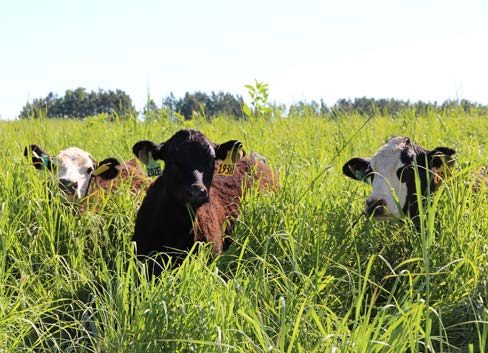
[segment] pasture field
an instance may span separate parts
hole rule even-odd
[[[343,116],[334,120],[316,117],[250,121],[219,118],[209,123],[200,119],[186,123],[121,121],[107,123],[101,118],[90,118],[85,121],[49,120],[0,122],[0,353],[11,352],[309,352],[484,352],[488,350],[488,193],[485,187],[473,194],[470,176],[481,165],[488,164],[488,119],[456,112],[443,115],[431,114],[420,117],[407,112],[396,117]],[[234,235],[234,243],[224,255],[215,259],[207,247],[188,257],[179,269],[166,269],[158,279],[147,280],[140,264],[135,259],[131,240],[137,208],[142,200],[131,195],[127,184],[113,194],[91,198],[84,214],[62,204],[57,194],[51,195],[45,186],[50,173],[35,170],[22,155],[24,146],[35,142],[52,155],[69,146],[79,146],[99,160],[113,155],[122,160],[132,159],[131,148],[136,141],[146,139],[162,142],[183,126],[201,129],[214,143],[239,138],[247,151],[260,151],[280,174],[281,189],[277,193],[258,196],[252,191],[246,196]],[[406,135],[428,149],[446,145],[457,150],[457,169],[431,199],[431,205],[422,211],[422,226],[419,232],[408,222],[374,223],[360,216],[370,186],[347,179],[341,172],[342,165],[353,156],[370,156],[392,135]]]

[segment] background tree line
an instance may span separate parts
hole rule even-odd
[[[38,118],[42,117],[53,118],[75,118],[82,119],[86,117],[105,113],[113,117],[118,116],[124,117],[133,114],[137,114],[132,102],[130,96],[123,91],[118,89],[114,91],[111,90],[107,91],[101,90],[88,92],[83,88],[78,88],[74,90],[67,90],[64,95],[60,97],[51,92],[44,98],[40,98],[34,99],[32,103],[27,102],[24,106],[19,116],[21,118]]]
[[[147,120],[166,118],[173,118],[189,120],[197,116],[211,119],[219,115],[231,116],[240,119],[245,118],[252,114],[257,116],[256,107],[260,108],[263,113],[258,116],[312,116],[335,117],[341,114],[380,115],[390,115],[395,116],[404,111],[410,111],[418,115],[424,115],[430,112],[460,110],[467,113],[481,115],[488,115],[488,106],[466,100],[448,100],[441,103],[420,101],[414,102],[395,99],[379,99],[371,98],[339,99],[333,106],[328,106],[323,99],[319,101],[299,101],[289,106],[263,101],[262,96],[258,104],[250,102],[254,109],[248,107],[241,96],[223,92],[216,92],[207,93],[199,91],[192,93],[186,92],[184,96],[178,98],[172,93],[163,99],[160,105],[156,104],[150,96],[140,114]],[[20,114],[20,118],[83,118],[104,113],[112,117],[126,118],[138,114],[129,95],[122,90],[108,91],[101,90],[88,92],[83,88],[78,88],[74,90],[67,90],[64,95],[60,97],[50,92],[47,97],[34,99],[32,103],[26,103]],[[267,90],[264,95],[267,100]]]
[[[155,116],[173,116],[174,112],[178,114],[186,120],[192,119],[195,114],[211,119],[218,115],[232,116],[238,118],[244,118],[242,106],[243,107],[244,101],[242,97],[238,95],[235,96],[229,93],[221,92],[216,93],[212,92],[209,94],[199,91],[192,93],[186,92],[184,96],[180,98],[176,98],[172,93],[164,99],[159,107],[149,96],[147,103],[143,111],[143,115],[147,118],[151,119]]]

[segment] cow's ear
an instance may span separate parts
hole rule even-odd
[[[136,143],[132,148],[134,154],[143,164],[147,165],[149,160],[149,154],[151,154],[154,160],[165,160],[166,156],[165,155],[165,143],[157,144],[151,141],[143,140]]]
[[[366,177],[368,176],[370,169],[371,171],[370,164],[370,159],[360,158],[353,158],[345,163],[342,169],[344,175],[355,180],[366,181]]]
[[[54,167],[54,159],[49,154],[42,150],[39,146],[35,144],[30,145],[25,147],[24,152],[24,156],[28,158],[31,157],[32,162],[35,168],[40,170],[45,169],[52,170]]]
[[[242,144],[239,140],[231,140],[224,143],[216,145],[214,149],[215,149],[216,159],[219,160],[223,160],[227,158],[229,152],[231,152],[231,160],[235,163],[240,159],[244,157],[245,153],[243,149]]]
[[[453,167],[455,163],[455,159],[454,154],[456,153],[454,149],[447,147],[438,147],[428,153],[428,159],[432,168],[438,171],[443,171],[447,168],[446,172]]]
[[[105,180],[107,180],[114,179],[119,173],[119,169],[117,168],[120,164],[120,162],[115,158],[106,158],[99,163],[95,163],[96,169],[92,172],[92,176],[97,177],[99,177]]]

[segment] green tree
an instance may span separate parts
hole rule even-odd
[[[254,117],[260,117],[265,115],[270,112],[270,107],[268,106],[269,90],[269,84],[255,80],[254,85],[245,85],[245,87],[248,91],[249,96],[251,100],[251,110],[247,105],[243,104],[243,111],[245,115],[249,118]]]
[[[85,88],[80,87],[73,90],[67,90],[63,96],[59,97],[51,92],[44,98],[40,98],[34,99],[32,103],[27,102],[24,106],[20,114],[19,118],[39,118],[43,116],[50,118],[75,118],[82,119],[88,116],[104,113],[108,114],[112,119],[116,116],[122,118],[137,114],[130,97],[123,90],[107,91],[102,90],[87,92]]]

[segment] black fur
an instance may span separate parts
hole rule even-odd
[[[109,169],[98,175],[96,176],[106,180],[114,179],[119,173],[119,169],[117,168],[120,164],[120,163],[116,158],[110,157],[112,158],[107,158],[103,160],[99,163],[95,163],[96,167],[94,168],[96,169],[104,165],[108,165]]]
[[[32,162],[35,168],[39,170],[46,168],[49,170],[54,170],[54,163],[51,157],[36,144],[32,144],[24,148],[24,156],[27,157],[31,156]]]
[[[229,149],[233,146],[235,141],[230,141],[220,145],[216,145],[209,141],[201,132],[194,130],[180,130],[168,140],[158,145],[146,140],[137,142],[133,147],[133,152],[143,163],[147,163],[148,157],[148,152],[152,152],[153,158],[164,160],[165,164],[163,172],[149,188],[137,215],[133,239],[136,243],[138,256],[145,257],[154,252],[163,252],[170,255],[174,255],[190,249],[194,242],[192,231],[192,219],[191,214],[195,214],[197,209],[207,201],[214,173],[216,159],[225,157]],[[189,195],[188,190],[196,185],[208,194],[206,199],[193,200]]]

